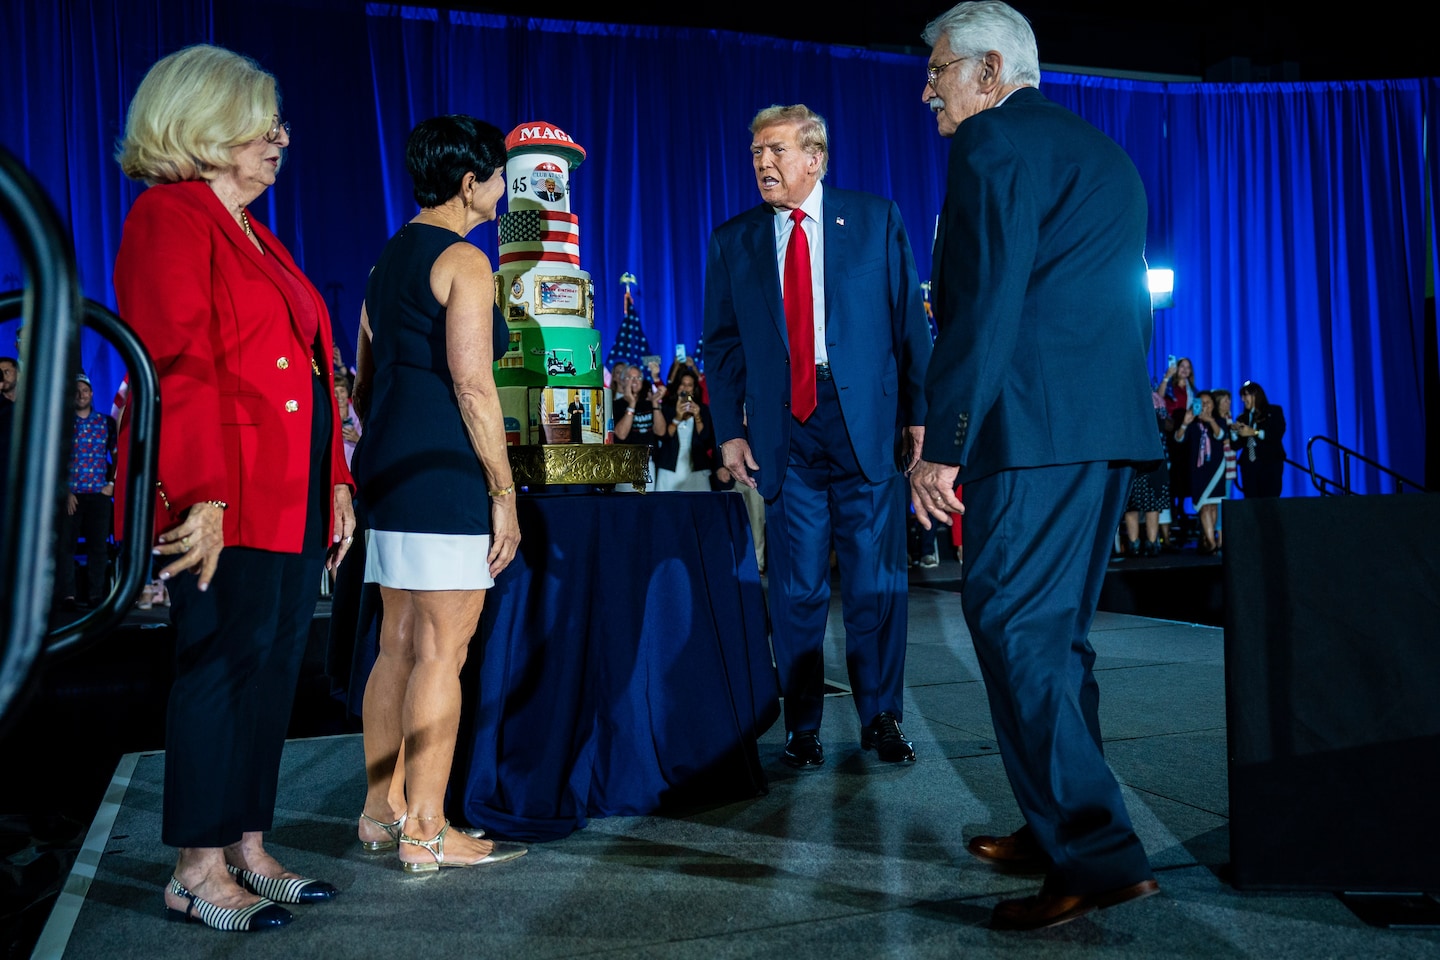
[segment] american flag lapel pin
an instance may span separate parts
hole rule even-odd
[[[845,222],[843,217],[837,217],[835,222],[839,226],[844,226]]]

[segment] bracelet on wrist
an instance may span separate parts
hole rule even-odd
[[[513,482],[502,488],[488,491],[491,498],[498,498],[513,495],[515,491],[515,486]]]
[[[201,503],[217,507],[222,511],[228,509],[228,503],[221,500],[208,500],[204,501],[201,501]]]

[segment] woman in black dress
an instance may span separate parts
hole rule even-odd
[[[515,495],[492,362],[508,347],[508,329],[494,301],[493,275],[487,256],[464,239],[473,228],[496,217],[496,206],[505,189],[505,141],[493,125],[460,115],[425,120],[411,133],[405,157],[421,211],[389,241],[369,277],[362,314],[355,393],[366,424],[354,456],[354,470],[367,513],[365,581],[379,583],[384,610],[378,656],[366,686],[363,709],[367,794],[358,826],[359,841],[368,850],[396,849],[404,870],[416,873],[502,862],[522,855],[526,848],[451,832],[443,812],[461,705],[459,673],[494,577],[512,561],[520,540]]]
[[[1286,428],[1283,408],[1270,403],[1262,386],[1254,381],[1246,381],[1239,392],[1244,410],[1233,426],[1241,447],[1239,457],[1241,476],[1241,488],[1246,498],[1280,496],[1285,455],[1282,443]]]

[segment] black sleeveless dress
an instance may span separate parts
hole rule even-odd
[[[387,244],[369,278],[365,298],[375,368],[368,416],[351,465],[368,516],[366,580],[401,589],[484,589],[491,585],[486,559],[491,529],[487,480],[463,424],[446,356],[446,311],[430,292],[430,272],[437,258],[452,245],[464,241],[452,230],[414,222],[406,224]],[[509,333],[501,311],[494,307],[492,331],[495,358],[508,349]]]

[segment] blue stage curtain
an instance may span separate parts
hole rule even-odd
[[[388,159],[384,201],[392,230],[414,214],[402,158],[405,137],[417,121],[439,113],[466,112],[509,130],[523,121],[545,120],[562,128],[587,150],[587,159],[571,176],[571,210],[579,217],[582,266],[592,274],[603,347],[609,348],[623,316],[621,274],[632,271],[638,279],[634,292],[649,342],[663,352],[681,342],[693,351],[701,331],[704,266],[709,233],[716,225],[760,202],[749,154],[749,124],[756,111],[773,103],[804,102],[828,119],[832,146],[827,184],[882,193],[896,200],[908,227],[922,276],[928,276],[935,218],[942,198],[946,147],[921,101],[924,62],[921,58],[708,31],[631,27],[444,12],[372,4],[369,36],[381,152]],[[493,257],[497,241],[494,227],[481,227],[471,237]]]
[[[1175,309],[1165,312],[1160,338],[1169,351],[1194,358],[1199,386],[1237,389],[1246,378],[1260,382],[1287,414],[1286,452],[1303,463],[1307,437],[1326,435],[1418,480],[1424,476],[1423,336],[1426,244],[1424,232],[1424,109],[1418,81],[1389,81],[1368,83],[1231,85],[1172,85],[1168,90],[1171,231],[1177,271]],[[1367,470],[1354,478],[1363,493],[1394,490]],[[1287,493],[1303,492],[1302,474],[1287,470]],[[1317,467],[1338,477],[1338,463],[1317,453]]]
[[[391,231],[414,213],[402,154],[412,123],[439,112],[470,112],[506,129],[535,118],[558,124],[586,147],[590,158],[573,174],[573,208],[581,220],[582,263],[596,281],[597,327],[608,347],[622,319],[620,273],[634,271],[639,312],[657,351],[699,340],[705,247],[711,228],[756,203],[747,126],[755,110],[775,102],[806,102],[830,120],[830,184],[881,193],[897,200],[909,230],[922,279],[928,278],[934,225],[943,194],[947,149],[920,99],[924,58],[702,30],[576,23],[327,0],[225,4],[209,0],[34,0],[0,8],[0,141],[35,171],[72,224],[85,294],[113,306],[109,280],[124,214],[137,192],[110,158],[133,90],[154,60],[190,42],[216,42],[255,57],[279,78],[295,139],[278,184],[256,206],[331,302],[339,344],[352,353],[366,273]],[[1157,379],[1169,352],[1193,358],[1203,387],[1237,388],[1246,377],[1261,381],[1289,418],[1288,453],[1303,460],[1306,438],[1321,433],[1424,480],[1424,286],[1435,222],[1425,217],[1426,187],[1440,183],[1436,159],[1425,170],[1425,119],[1437,120],[1435,80],[1253,85],[1163,84],[1046,72],[1041,89],[1113,136],[1133,157],[1150,197],[1149,260],[1176,270],[1175,306],[1158,312],[1152,362]],[[97,340],[86,337],[81,354],[103,405],[119,380],[118,364]],[[0,288],[21,282],[13,247],[0,230]],[[496,230],[486,226],[473,236],[493,257]],[[0,354],[13,343],[13,324],[0,326]],[[1389,485],[1362,474],[1361,490],[1389,490]],[[1286,492],[1306,492],[1296,472]]]

